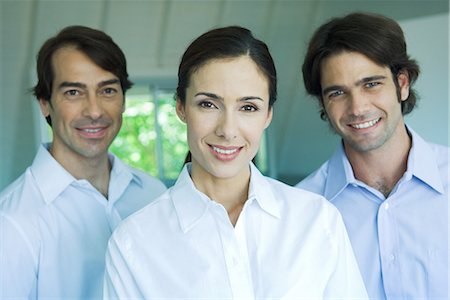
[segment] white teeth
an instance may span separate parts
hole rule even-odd
[[[379,118],[377,119],[363,123],[359,124],[356,124],[350,125],[354,128],[360,129],[364,129],[372,126],[376,124],[381,119]]]
[[[222,154],[227,154],[227,155],[237,152],[237,149],[229,149],[231,150],[222,149],[218,148],[213,146],[214,147],[212,147],[214,151],[219,153]]]
[[[83,129],[83,131],[90,133],[95,133],[100,131],[102,129],[98,128],[96,129]]]

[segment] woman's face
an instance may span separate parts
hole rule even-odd
[[[190,84],[186,91],[186,100],[184,106],[178,99],[177,104],[177,113],[181,120],[186,121],[188,142],[192,157],[192,176],[197,175],[202,178],[208,177],[225,179],[242,178],[248,179],[249,173],[248,165],[252,158],[256,155],[264,129],[270,124],[272,117],[272,110],[269,106],[269,88],[267,78],[249,56],[241,56],[236,58],[216,59],[208,62],[191,75]]]

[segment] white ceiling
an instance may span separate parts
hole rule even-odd
[[[165,75],[175,74],[180,57],[186,47],[195,37],[212,28],[229,25],[239,25],[250,28],[255,34],[269,45],[280,68],[300,63],[306,41],[316,26],[332,16],[340,15],[353,10],[363,10],[382,13],[397,19],[402,19],[448,11],[448,1],[420,1],[416,0],[380,1],[330,1],[244,0],[204,0],[200,1],[176,0],[157,1],[131,0],[73,1],[69,0],[59,1],[44,0],[28,1],[21,0],[15,1],[2,0],[3,14],[7,14],[22,26],[26,33],[14,38],[27,39],[20,44],[29,46],[32,59],[43,41],[66,25],[81,24],[101,29],[110,34],[126,53],[129,63],[129,72],[132,76]],[[7,24],[3,26],[14,26],[14,24]]]

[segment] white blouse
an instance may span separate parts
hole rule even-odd
[[[184,168],[176,184],[156,200],[121,223],[110,240],[106,260],[106,272],[104,284],[104,299],[321,299],[325,298],[346,299],[365,299],[367,295],[340,215],[336,209],[321,196],[296,188],[291,187],[273,179],[265,177],[251,164],[251,176],[249,194],[235,227],[231,223],[225,208],[196,189],[189,175],[189,165]]]

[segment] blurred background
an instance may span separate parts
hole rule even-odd
[[[409,54],[419,62],[422,72],[415,87],[421,99],[416,110],[406,117],[406,122],[429,141],[449,145],[449,2],[440,0],[347,1],[331,0],[205,0],[201,1],[175,0],[81,0],[0,0],[0,67],[1,71],[0,126],[0,190],[10,183],[30,165],[40,143],[52,140],[50,132],[29,89],[36,83],[35,68],[35,57],[42,43],[67,25],[80,24],[100,29],[109,34],[124,51],[128,61],[128,71],[135,85],[127,94],[127,106],[123,128],[111,149],[125,161],[172,184],[181,168],[186,153],[185,126],[175,117],[173,94],[176,87],[177,69],[181,55],[192,40],[209,29],[230,25],[239,25],[251,29],[256,37],[267,43],[275,60],[279,77],[279,92],[272,123],[265,135],[258,158],[258,165],[266,174],[290,184],[296,183],[318,167],[332,154],[339,140],[326,123],[319,118],[317,102],[305,94],[300,70],[307,43],[314,30],[329,18],[355,11],[380,13],[397,20],[405,31]]]

